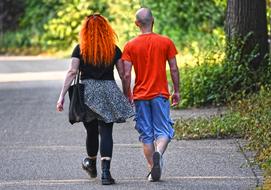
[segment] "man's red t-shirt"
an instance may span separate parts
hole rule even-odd
[[[122,59],[130,62],[133,64],[136,76],[135,81],[135,85],[133,91],[133,98],[136,100],[149,100],[161,95],[168,99],[170,95],[168,89],[168,83],[166,75],[166,61],[172,58],[174,58],[177,53],[176,47],[172,41],[167,37],[152,33],[142,34],[128,42],[125,46],[122,56]]]

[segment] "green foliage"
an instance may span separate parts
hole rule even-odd
[[[181,139],[195,139],[214,138],[239,137],[242,132],[238,126],[240,122],[243,122],[240,120],[240,116],[238,113],[234,114],[230,113],[232,114],[227,114],[223,115],[223,117],[203,118],[193,119],[187,119],[185,120],[181,119],[177,120],[174,127],[175,129],[175,138],[180,140]]]
[[[56,11],[56,16],[52,19],[48,20],[50,21],[43,26],[46,32],[43,38],[47,42],[46,46],[53,47],[59,49],[66,49],[72,45],[70,44],[78,43],[78,38],[81,27],[82,22],[85,16],[95,12],[101,12],[104,16],[108,17],[108,13],[106,11],[108,8],[105,0],[101,1],[101,0],[92,1],[82,0],[72,0],[64,2]]]
[[[140,6],[137,0],[125,0],[127,1],[119,0],[110,0],[108,1],[107,1],[109,8],[110,17],[112,21],[111,22],[112,25],[118,36],[119,41],[119,45],[122,46],[129,40],[136,36],[139,32],[139,31],[135,24],[134,25],[135,17],[135,13],[140,7]]]
[[[82,21],[85,16],[93,12],[99,12],[108,17],[106,2],[106,0],[99,1],[97,0],[93,1],[81,0],[60,0],[56,1],[52,0],[26,0],[25,3],[26,8],[25,13],[20,21],[20,30],[13,32],[7,32],[2,36],[1,45],[1,51],[8,51],[8,49],[23,48],[35,47],[41,51],[47,50],[53,48],[59,50],[68,48],[74,43],[78,42],[78,34],[80,30],[80,26]]]
[[[270,121],[271,117],[271,96],[270,89],[263,89],[256,95],[252,95],[250,98],[238,101],[233,103],[232,108],[233,112],[238,112],[242,118],[246,120],[239,127],[243,130],[245,138],[249,140],[248,148],[256,152],[257,160],[263,162],[262,167],[271,167],[271,125]]]
[[[153,12],[155,19],[155,29],[158,33],[165,34],[172,38],[180,47],[184,47],[191,42],[191,38],[186,38],[187,34],[204,36],[204,34],[214,34],[213,31],[218,28],[222,28],[224,21],[224,13],[226,5],[226,2],[222,0],[192,0],[188,1],[182,0],[170,1],[170,3],[166,0],[159,0],[155,1],[151,0],[146,0],[142,2],[142,5],[151,8]]]
[[[25,5],[26,3],[26,8],[25,13],[21,20],[20,24],[20,28],[27,29],[33,32],[33,34],[42,34],[44,31],[43,25],[46,23],[56,15],[56,11],[60,6],[63,2],[63,1],[43,0],[26,0]]]
[[[203,118],[183,120],[178,120],[175,125],[175,137],[178,139],[197,139],[209,137],[234,137],[238,136],[247,139],[248,143],[245,148],[246,151],[255,151],[255,159],[266,172],[266,176],[271,176],[271,106],[271,91],[269,87],[262,87],[259,93],[251,95],[247,98],[234,101],[229,104],[229,110],[223,115],[210,118]]]
[[[118,35],[121,46],[128,40],[135,36],[139,32],[134,23],[135,17],[135,12],[142,4],[151,7],[156,18],[156,22],[155,27],[157,32],[167,35],[175,41],[176,45],[180,48],[189,46],[192,41],[197,41],[200,46],[204,46],[212,38],[218,39],[223,33],[216,31],[221,30],[223,23],[223,18],[225,5],[218,0],[209,0],[205,1],[193,0],[194,1],[187,0],[169,1],[161,0],[157,1],[149,0],[144,1],[134,0],[120,1],[122,0],[95,0],[91,1],[85,0],[25,0],[25,14],[21,17],[20,24],[20,29],[16,32],[9,34],[5,33],[2,37],[1,47],[6,49],[11,48],[15,43],[18,48],[31,46],[43,50],[47,50],[53,48],[57,50],[62,49],[68,49],[72,44],[77,43],[81,22],[85,16],[93,12],[99,12],[106,16],[111,22]],[[16,33],[20,33],[22,37],[18,37]],[[32,39],[25,40],[31,36]]]
[[[229,42],[225,48],[216,47],[216,49],[198,56],[197,66],[192,66],[188,64],[180,68],[181,82],[181,87],[180,85],[182,101],[180,106],[183,107],[193,106],[216,105],[224,104],[234,99],[245,97],[250,94],[259,90],[261,86],[271,83],[271,63],[268,61],[255,70],[249,63],[257,56],[257,46],[253,51],[245,55],[242,54],[243,45],[237,47],[235,42]],[[242,43],[237,43],[245,45],[245,41]],[[223,53],[226,52],[226,55]]]
[[[38,50],[40,52],[43,46],[44,42],[42,39],[42,37],[45,31],[44,28],[44,24],[48,22],[52,18],[55,16],[55,10],[60,6],[61,1],[46,0],[27,0],[23,3],[25,3],[25,10],[23,15],[20,20],[20,29],[16,31],[11,32],[7,32],[3,34],[0,44],[1,47],[0,52],[11,52],[15,54],[14,50],[19,51],[18,48],[25,49],[32,47],[36,49],[37,51],[33,52],[34,55]]]
[[[271,35],[271,2],[268,0],[266,0],[267,8],[267,22],[269,35]]]

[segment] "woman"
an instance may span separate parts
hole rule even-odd
[[[72,54],[72,61],[66,75],[62,89],[57,104],[57,111],[63,111],[64,97],[67,92],[80,67],[81,76],[80,74],[81,83],[85,85],[84,100],[87,107],[87,115],[83,123],[87,132],[86,146],[88,157],[83,160],[82,165],[83,169],[93,178],[97,177],[96,162],[99,144],[99,133],[100,135],[100,147],[102,174],[101,176],[102,184],[107,185],[114,184],[115,180],[111,177],[110,170],[110,164],[112,156],[113,142],[112,136],[113,122],[125,122],[126,119],[134,115],[133,109],[118,87],[114,79],[113,71],[115,63],[121,79],[122,78],[122,74],[121,50],[115,45],[116,35],[107,20],[102,16],[98,14],[93,14],[85,18],[80,34],[80,44],[75,47]]]

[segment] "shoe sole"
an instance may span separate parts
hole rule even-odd
[[[88,170],[82,163],[82,169],[86,171],[88,175],[92,178],[96,178],[97,176],[97,174],[93,174],[89,171]]]
[[[157,152],[156,151],[153,155],[153,167],[151,171],[151,174],[153,181],[159,181],[161,176],[161,172],[160,161],[161,157],[159,153]]]
[[[103,181],[102,179],[102,185],[111,185],[115,184],[115,180],[109,181]]]
[[[146,179],[150,182],[153,182],[153,180],[151,176],[151,172],[147,175]]]

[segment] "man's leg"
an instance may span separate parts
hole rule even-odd
[[[173,137],[174,135],[174,131],[173,126],[172,128],[173,123],[170,117],[170,105],[169,101],[165,98],[161,97],[156,97],[158,98],[155,98],[151,101],[153,121],[154,134],[156,141],[156,149],[159,153],[164,154],[165,151],[168,145],[168,144]]]
[[[169,139],[164,137],[162,137],[156,140],[156,150],[162,155],[163,155],[168,145],[169,141]]]
[[[149,143],[151,144],[143,144],[143,149],[145,157],[148,163],[148,167],[150,171],[153,165],[153,160],[152,156],[153,158],[153,153],[155,152],[155,148],[153,143]]]
[[[151,173],[152,176],[154,181],[156,181],[160,180],[162,169],[163,161],[162,156],[166,150],[168,144],[173,137],[174,133],[174,129],[172,128],[173,122],[171,121],[169,111],[170,113],[170,106],[169,101],[165,98],[161,97],[157,97],[153,99],[152,98],[151,102],[153,126],[154,132],[154,136],[156,140],[156,151],[153,155],[153,167]]]
[[[136,114],[135,121],[136,119],[136,124],[135,129],[138,131],[139,135],[139,139],[143,144],[143,149],[144,155],[147,161],[148,167],[150,169],[151,169],[153,165],[152,156],[155,150],[154,143],[154,136],[153,132],[151,110],[149,101],[143,101],[139,100],[141,101],[135,101]]]

